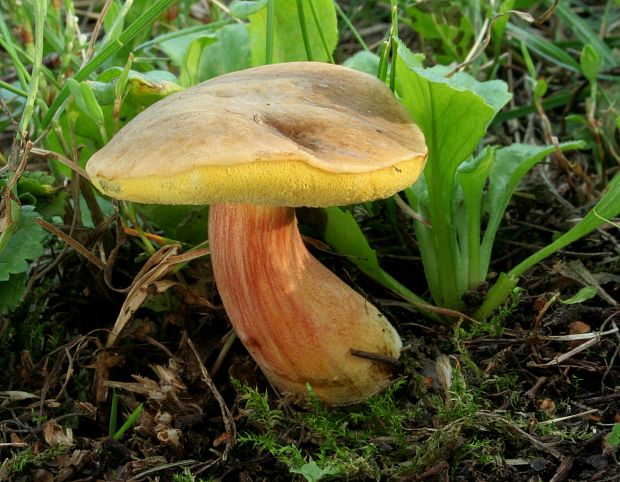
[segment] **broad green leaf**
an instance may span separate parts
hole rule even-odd
[[[304,61],[308,59],[300,25],[299,13],[297,9],[297,2],[293,0],[274,0],[275,18],[273,33],[273,63]],[[331,54],[336,46],[338,38],[336,12],[332,0],[313,0],[319,26],[311,13],[310,0],[303,0],[307,36],[309,41],[309,45],[314,61],[328,61]],[[261,2],[262,8],[249,16],[249,30],[252,64],[256,66],[265,64],[267,56],[267,2]],[[326,44],[328,53],[324,46],[321,34]]]
[[[267,0],[256,0],[250,1],[238,0],[234,0],[230,6],[231,15],[240,18],[247,18],[251,15],[256,13],[265,7],[267,3]]]
[[[13,274],[9,275],[8,279],[4,281],[0,281],[0,314],[5,314],[12,309],[18,306],[21,301],[26,289],[26,286],[28,279],[27,273],[20,273],[18,274]]]
[[[339,474],[341,470],[327,463],[324,467],[320,467],[314,460],[312,460],[297,468],[292,467],[289,469],[291,473],[300,474],[305,478],[307,482],[318,482],[322,480],[326,477]]]
[[[192,40],[189,44],[185,53],[181,67],[180,80],[182,86],[187,87],[193,86],[199,82],[199,68],[203,51],[205,47],[216,42],[215,36],[211,34],[203,35]]]
[[[405,298],[416,303],[426,303],[424,300],[414,294],[386,272],[380,266],[375,251],[370,247],[365,237],[351,213],[336,207],[330,207],[325,209],[327,220],[324,235],[324,240],[340,253],[346,256],[364,273],[385,287],[398,293]]]
[[[610,446],[614,447],[618,445],[620,445],[620,423],[615,423],[612,427],[612,429],[608,436],[608,442]],[[617,0],[618,5],[620,6],[620,0]]]
[[[206,34],[203,32],[196,32],[192,30],[185,35],[180,35],[168,40],[163,41],[159,43],[159,47],[168,57],[173,64],[178,67],[181,68],[188,50],[193,41],[206,36],[209,37],[213,35],[210,33]]]
[[[165,237],[193,245],[203,242],[207,237],[207,229],[208,207],[204,206],[166,205],[136,205],[136,209],[159,227],[163,232]]]
[[[449,71],[443,66],[427,69],[408,63],[411,52],[402,42],[398,41],[398,56],[396,61],[397,75],[396,88],[403,102],[424,133],[429,150],[429,160],[425,172],[429,185],[442,179],[445,187],[451,188],[458,165],[469,157],[485,133],[488,125],[494,116],[511,98],[505,83],[500,81],[479,82],[467,74],[460,73],[448,78],[444,75]]]
[[[348,67],[377,77],[380,60],[379,56],[373,53],[366,51],[361,51],[346,60],[343,64]]]
[[[39,215],[34,210],[34,206],[22,206],[15,209],[13,218],[14,224],[10,229],[3,232],[2,236],[9,236],[0,252],[0,281],[7,281],[11,275],[27,272],[29,268],[29,262],[45,254],[43,243],[47,236],[47,232],[35,222]]]
[[[579,290],[576,294],[569,298],[564,300],[559,300],[563,304],[578,304],[593,298],[597,295],[598,289],[594,286],[586,286]]]
[[[490,171],[487,199],[489,214],[486,230],[483,237],[481,251],[481,268],[485,273],[489,266],[492,249],[496,234],[512,196],[518,185],[525,175],[539,162],[556,150],[554,146],[536,146],[515,143],[510,146],[495,150],[495,158]],[[578,149],[583,147],[584,143],[579,141],[560,144],[559,148],[563,151]]]
[[[200,64],[200,81],[205,80],[231,72],[242,70],[251,66],[251,57],[248,32],[246,24],[234,24],[225,26],[215,33],[217,41],[203,49],[202,58]]]
[[[157,101],[171,94],[183,89],[178,80],[171,72],[156,70],[143,73],[130,70],[127,77],[125,96],[123,105],[127,107],[129,112],[123,112],[124,116],[131,118],[140,111]],[[116,67],[107,70],[99,76],[97,84],[102,84],[94,89],[95,93],[99,102],[102,106],[113,104],[115,95],[115,85],[117,80],[123,73],[123,68]],[[131,110],[133,109],[138,111],[132,114]]]
[[[483,242],[483,250],[489,257],[497,230],[507,208],[510,200],[518,185],[526,174],[538,163],[555,150],[555,146],[537,146],[516,143],[506,147],[495,150],[495,158],[489,175],[488,198],[489,219]],[[558,147],[563,151],[579,149],[584,147],[584,143],[580,141],[561,143]]]
[[[426,276],[434,299],[441,306],[456,308],[461,306],[461,295],[468,289],[464,281],[468,278],[463,272],[467,257],[460,252],[455,232],[453,210],[457,193],[456,173],[460,165],[469,158],[484,135],[489,124],[495,115],[511,98],[505,83],[499,81],[479,82],[467,74],[461,73],[448,77],[446,67],[423,68],[404,44],[397,39],[396,78],[396,91],[424,133],[429,152],[423,182],[406,191],[411,203],[411,197],[418,198],[411,204],[414,209],[430,219],[432,229],[420,223],[415,224]],[[426,192],[422,193],[423,186]]]
[[[35,171],[33,172],[27,171],[22,174],[17,183],[17,193],[19,198],[25,194],[29,194],[35,197],[42,196],[48,196],[54,193],[55,190],[53,186],[54,180],[53,176],[51,176],[42,171]],[[6,185],[4,178],[0,182],[0,186]]]

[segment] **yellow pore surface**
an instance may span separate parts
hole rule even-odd
[[[225,202],[253,204],[320,207],[351,204],[368,200],[385,198],[413,184],[420,174],[424,164],[424,155],[376,171],[357,173],[338,173],[328,172],[309,165],[303,161],[280,161],[258,162],[225,166],[210,166],[196,167],[186,172],[164,176],[151,176],[108,180],[97,176],[92,179],[93,183],[100,191],[114,198],[144,203],[169,204],[209,204],[217,202]]]

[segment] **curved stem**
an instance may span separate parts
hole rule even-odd
[[[209,222],[209,236],[214,274],[224,306],[240,339],[276,388],[303,396],[307,393],[306,384],[310,384],[318,396],[329,404],[344,404],[359,401],[385,387],[390,381],[390,366],[380,358],[398,358],[402,343],[395,330],[377,309],[311,256],[305,247],[299,233],[293,208],[224,204],[217,204],[210,207]],[[378,360],[354,356],[351,351],[377,354]]]

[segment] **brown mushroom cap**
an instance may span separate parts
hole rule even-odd
[[[318,206],[341,205],[386,197],[414,183],[424,166],[427,150],[422,133],[384,83],[371,76],[345,67],[322,63],[297,62],[262,66],[221,76],[170,96],[148,108],[125,126],[109,144],[93,155],[86,167],[92,181],[102,192],[116,198],[147,203],[174,204],[205,204],[224,202],[295,206]]]

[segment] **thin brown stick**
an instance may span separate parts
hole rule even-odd
[[[36,222],[44,228],[64,241],[71,246],[89,261],[102,270],[106,270],[106,264],[98,258],[80,243],[66,234],[55,226],[41,218],[37,218]]]
[[[44,149],[38,148],[32,148],[31,153],[47,159],[47,158],[51,158],[56,160],[62,163],[81,176],[86,179],[90,179],[87,174],[77,163],[70,159],[58,153]]]
[[[225,439],[225,448],[222,454],[222,459],[223,461],[227,460],[228,453],[232,450],[236,439],[236,428],[234,420],[223,398],[219,392],[207,370],[203,363],[201,358],[193,343],[189,337],[187,337],[187,343],[194,355],[199,365],[202,374],[202,378],[209,388],[220,406],[224,425],[226,432],[231,435]]]

